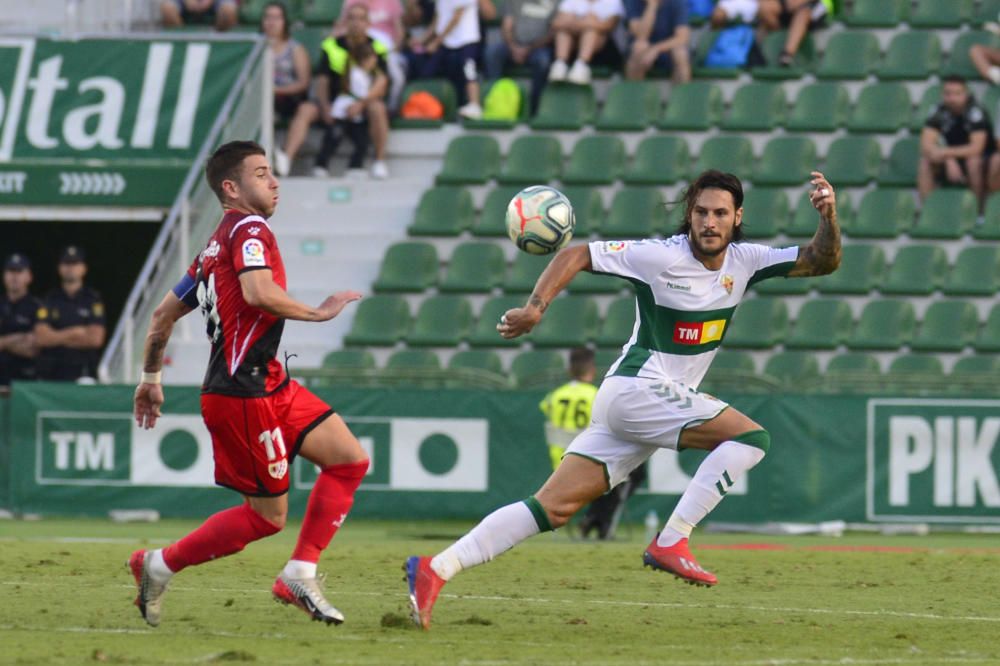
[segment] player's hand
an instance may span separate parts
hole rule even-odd
[[[325,299],[317,309],[319,317],[316,321],[327,321],[336,317],[343,309],[348,304],[362,298],[362,293],[355,291],[342,291],[334,294]]]
[[[160,408],[164,402],[162,384],[140,383],[136,389],[134,396],[134,414],[137,424],[140,428],[147,429],[153,428],[161,414]]]
[[[836,207],[835,192],[832,186],[821,173],[817,171],[812,171],[810,183],[815,188],[810,194],[810,200],[812,204],[825,219],[830,219],[834,214]]]
[[[512,339],[528,333],[534,328],[541,319],[542,313],[538,308],[530,307],[532,308],[515,308],[507,311],[501,318],[497,326],[497,330],[504,339]]]

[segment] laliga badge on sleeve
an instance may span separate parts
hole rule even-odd
[[[242,247],[243,263],[247,266],[266,266],[263,242],[255,238],[252,238],[245,241]]]

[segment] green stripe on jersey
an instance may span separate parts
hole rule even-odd
[[[699,355],[716,349],[721,343],[727,330],[736,306],[714,310],[696,311],[687,311],[675,309],[656,304],[651,287],[646,283],[636,280],[631,280],[636,289],[640,323],[635,344],[648,350],[678,355]],[[686,343],[677,341],[679,336],[675,335],[679,324],[701,324],[707,322],[717,322],[721,320],[725,323],[720,336],[706,335],[707,341],[702,343],[690,342]]]
[[[765,279],[773,277],[786,277],[795,265],[797,261],[789,261],[776,264],[769,266],[755,272],[750,278],[748,282],[748,287]]]

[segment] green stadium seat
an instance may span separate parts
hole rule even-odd
[[[941,67],[941,76],[957,74],[971,81],[977,80],[980,76],[969,58],[969,50],[973,44],[982,44],[996,48],[1000,45],[1000,38],[988,32],[979,30],[960,31],[950,49],[948,62]]]
[[[817,382],[821,376],[819,365],[815,355],[809,352],[797,351],[786,351],[773,354],[765,363],[764,374],[777,380],[786,387],[791,388],[797,391],[802,389],[804,385]]]
[[[547,309],[541,321],[531,332],[530,339],[535,347],[572,347],[585,345],[595,337],[600,319],[597,304],[592,298],[571,295],[554,299]]]
[[[723,98],[721,89],[717,84],[703,81],[695,81],[672,87],[664,112],[658,124],[661,129],[670,130],[705,131],[715,126],[719,121],[723,108]]]
[[[740,380],[755,374],[756,370],[753,355],[749,352],[725,349],[720,349],[713,359],[705,381],[716,382],[720,380]]]
[[[865,132],[894,133],[906,125],[910,118],[911,100],[906,85],[897,82],[871,84],[862,90],[848,120],[847,127],[850,132]]]
[[[907,245],[899,249],[885,280],[880,288],[882,292],[888,294],[929,295],[942,286],[948,267],[947,255],[941,247],[929,245]]]
[[[388,359],[385,368],[387,370],[412,370],[416,371],[425,370],[441,370],[441,365],[440,360],[434,351],[423,349],[405,349],[394,352]]]
[[[544,386],[555,386],[565,381],[567,364],[562,353],[552,350],[533,350],[524,352],[515,357],[511,363],[510,372],[516,386],[520,388],[528,388]]]
[[[816,146],[812,139],[806,136],[782,136],[769,140],[757,165],[753,178],[754,185],[790,186],[803,184],[809,181],[811,171],[816,168],[817,158]]]
[[[407,303],[402,297],[395,295],[374,295],[362,299],[359,303],[349,333],[344,337],[345,344],[352,346],[393,346],[406,335],[410,324],[410,312]]]
[[[604,216],[604,207],[600,192],[597,188],[588,186],[572,185],[561,186],[561,191],[569,200],[573,208],[575,219],[574,237],[581,240],[592,233],[596,232],[601,220]]]
[[[944,375],[942,362],[937,356],[929,354],[904,354],[893,359],[888,368],[887,378],[891,387],[896,386],[905,387],[912,392],[914,382],[923,379],[943,379]]]
[[[408,230],[409,234],[415,236],[456,236],[472,226],[474,215],[474,206],[471,193],[464,188],[455,186],[436,186],[425,192],[418,204],[413,223]]]
[[[788,197],[784,190],[779,188],[755,187],[746,191],[744,196],[742,225],[747,236],[756,239],[772,238],[780,233],[787,224],[789,213],[789,202]]]
[[[727,347],[764,349],[772,347],[783,342],[787,331],[788,321],[788,311],[784,300],[776,298],[760,297],[744,301],[735,312],[728,328],[724,332],[724,342]]]
[[[820,292],[826,294],[867,294],[877,285],[882,276],[885,263],[884,250],[877,244],[849,244],[842,247],[842,259],[840,267],[833,273],[816,279],[816,285]]]
[[[320,52],[320,46],[329,34],[329,25],[322,27],[305,27],[294,31],[294,39],[300,43],[305,48],[311,62],[315,59]]]
[[[909,20],[911,27],[944,28],[957,28],[971,19],[973,0],[948,0],[944,3],[940,0],[916,0],[916,4],[911,13]]]
[[[913,193],[907,190],[887,189],[874,189],[865,194],[849,227],[844,228],[852,238],[895,238],[903,232],[908,231],[912,225],[915,212]]]
[[[499,172],[500,158],[500,150],[497,140],[489,135],[460,135],[450,142],[446,150],[441,171],[436,178],[436,184],[441,185],[483,184],[492,179]]]
[[[650,81],[632,81],[624,80],[613,84],[608,92],[601,112],[595,124],[596,129],[603,131],[643,131],[654,124],[660,113],[660,85]]]
[[[633,162],[626,171],[623,178],[625,183],[633,185],[657,185],[672,184],[678,181],[685,180],[689,177],[691,159],[688,145],[684,138],[679,136],[657,135],[645,138],[637,147]]]
[[[816,278],[784,278],[775,277],[763,280],[756,282],[752,285],[752,289],[757,293],[761,295],[803,295],[808,293],[815,286]]]
[[[870,31],[842,31],[832,35],[824,53],[815,71],[816,77],[820,79],[845,79],[864,80],[874,69],[880,56],[880,50],[877,37]]]
[[[506,262],[502,248],[497,244],[490,242],[468,242],[457,246],[450,258],[446,274],[438,288],[444,292],[460,292],[485,293],[490,291],[502,282],[506,266]]]
[[[692,59],[692,73],[695,78],[724,79],[734,79],[739,77],[744,70],[742,67],[709,67],[704,64],[707,56],[721,32],[720,30],[712,29],[703,32],[698,35]]]
[[[830,182],[841,188],[864,186],[877,178],[882,162],[882,157],[878,142],[871,136],[845,136],[835,140],[829,147],[826,157],[823,172]]]
[[[545,87],[540,100],[538,111],[530,122],[532,129],[539,130],[579,130],[585,125],[592,124],[596,105],[592,87],[558,83]]]
[[[600,379],[606,375],[610,368],[621,355],[620,349],[597,349],[595,355],[596,377]]]
[[[591,135],[580,138],[575,144],[561,178],[562,183],[584,185],[610,185],[620,178],[624,167],[626,151],[623,141],[618,136],[604,135]]]
[[[321,363],[321,367],[338,370],[339,369],[372,369],[376,367],[374,355],[369,350],[353,349],[342,349],[329,352],[324,357]]]
[[[749,179],[753,169],[754,159],[752,145],[749,139],[744,136],[714,136],[707,139],[702,146],[698,156],[694,172],[697,174],[709,169],[717,169],[735,174],[742,179]]]
[[[807,85],[801,88],[789,113],[785,122],[785,128],[790,131],[813,132],[832,132],[846,124],[850,109],[850,99],[847,90],[843,85],[833,82],[820,82]]]
[[[437,252],[433,244],[421,242],[401,242],[390,246],[383,260],[380,272],[373,286],[376,292],[421,292],[437,284],[439,266]]]
[[[861,349],[878,350],[896,350],[909,343],[912,338],[916,318],[913,306],[909,301],[894,299],[869,301],[865,306],[853,333],[848,340],[848,348],[855,350]]]
[[[647,238],[666,226],[666,212],[661,192],[657,188],[647,187],[625,187],[615,194],[608,215],[600,224],[600,235],[609,239],[636,239]]]
[[[982,0],[975,12],[972,22],[974,26],[980,27],[987,22],[996,22],[1000,13],[1000,0]]]
[[[473,315],[471,305],[467,299],[457,295],[435,295],[424,300],[417,313],[407,339],[408,346],[442,346],[453,347],[458,345],[467,335],[473,323]]]
[[[917,104],[911,114],[910,119],[909,128],[915,135],[920,133],[928,117],[941,101],[941,88],[940,84],[933,84],[926,87]],[[913,140],[919,141],[918,137]]]
[[[762,49],[766,65],[754,67],[752,73],[755,79],[776,80],[799,80],[816,65],[816,47],[811,35],[807,34],[800,44],[791,66],[783,66],[779,64],[779,58],[784,49],[787,38],[787,30],[781,30],[768,33],[764,40]]]
[[[785,235],[791,238],[812,238],[816,231],[819,221],[819,215],[809,199],[809,191],[807,190],[800,195],[789,224],[785,229]],[[848,229],[852,226],[853,214],[853,207],[850,194],[841,190],[837,195],[838,222],[842,229]]]
[[[534,255],[523,252],[517,252],[502,286],[505,293],[529,293],[533,290],[538,278],[550,261],[550,257]]]
[[[893,39],[882,63],[877,70],[877,77],[882,80],[918,80],[925,81],[939,70],[942,57],[942,49],[939,37],[933,31],[908,31],[897,34]]]
[[[525,135],[517,138],[512,144],[498,179],[499,183],[508,184],[529,185],[546,183],[558,179],[562,166],[562,153],[560,143],[555,137],[546,135]]]
[[[498,383],[507,381],[507,379],[500,356],[493,350],[465,350],[454,353],[447,365],[448,370],[460,375],[459,379],[455,382],[455,386],[460,386],[464,383],[461,379],[461,374],[473,374],[477,376],[485,376],[493,379]]]
[[[1000,287],[1000,247],[978,245],[965,248],[960,252],[955,261],[942,289],[945,294],[950,295],[973,296],[995,296]]]
[[[788,348],[833,350],[845,342],[850,334],[853,323],[851,309],[845,301],[838,299],[814,299],[804,303],[796,318],[794,327],[783,344]]]
[[[737,90],[731,103],[729,113],[720,125],[722,129],[733,131],[771,131],[782,124],[787,104],[784,89],[781,84],[775,83],[754,82],[745,85]]]
[[[480,312],[477,322],[467,340],[472,347],[518,347],[524,341],[520,338],[507,340],[501,337],[496,328],[501,316],[508,310],[524,306],[526,300],[525,296],[500,296],[487,299]]]
[[[984,214],[984,218],[982,224],[977,224],[973,229],[972,234],[974,238],[981,240],[1000,240],[1000,193],[993,193],[987,199]]]
[[[969,189],[935,189],[925,200],[915,225],[909,232],[913,238],[957,239],[971,231],[975,223],[977,215],[977,202],[974,194]]]
[[[881,370],[878,360],[870,354],[862,352],[848,352],[832,357],[826,369],[825,378],[830,380],[873,379],[877,380],[881,378]]]
[[[622,278],[596,274],[582,270],[571,281],[567,288],[570,294],[608,294],[617,295],[626,289],[631,288],[631,284]]]
[[[981,354],[964,357],[958,359],[952,369],[950,376],[958,381],[967,380],[985,379],[993,382],[996,376],[1000,376],[1000,356]]]
[[[958,352],[971,345],[979,328],[978,313],[974,305],[968,302],[959,300],[947,300],[932,303],[926,311],[919,330],[911,343],[912,349],[921,351]]]
[[[849,27],[872,28],[894,28],[906,21],[909,15],[909,0],[854,0],[853,4],[847,12],[843,20]]]
[[[1000,352],[1000,303],[992,307],[976,340],[975,347],[978,352]]]
[[[486,196],[478,220],[472,230],[473,235],[479,237],[507,237],[506,218],[506,211],[511,199],[520,191],[521,187],[516,185],[501,185],[489,191]]]
[[[466,129],[475,130],[506,130],[513,129],[517,124],[527,122],[530,116],[530,95],[528,87],[523,81],[514,79],[521,93],[521,102],[516,119],[480,118],[476,119],[462,118],[462,124]],[[489,81],[483,88],[480,99],[486,99],[496,81]]]
[[[601,347],[621,348],[630,338],[634,328],[636,312],[636,303],[634,298],[620,298],[611,302],[606,315],[601,324],[595,340],[596,344]]]
[[[244,0],[240,6],[239,11],[239,19],[241,23],[256,26],[260,26],[264,8],[271,0]],[[294,18],[291,15],[290,8],[285,5],[289,15],[289,22]]]
[[[302,19],[308,25],[322,25],[328,27],[339,18],[341,11],[343,0],[304,0],[302,11]]]
[[[891,149],[878,180],[879,186],[902,187],[915,187],[917,182],[917,174],[920,155],[920,143],[918,137],[906,137],[897,141]]]
[[[990,86],[985,92],[979,102],[985,109],[992,120],[999,117],[998,112],[1000,112],[1000,87],[994,86]]]
[[[401,95],[401,107],[405,104],[411,95],[417,92],[426,92],[432,95],[440,101],[444,109],[443,119],[420,119],[396,117],[391,122],[393,128],[405,129],[409,128],[418,129],[439,128],[446,122],[454,122],[456,117],[457,101],[455,90],[451,82],[446,79],[421,79],[407,83]]]

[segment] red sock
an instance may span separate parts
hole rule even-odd
[[[248,503],[216,513],[211,516],[197,529],[163,550],[164,563],[175,573],[188,566],[195,565],[239,552],[248,544],[254,541],[277,533],[281,529],[267,521],[253,510]]]
[[[337,530],[343,522],[353,503],[355,493],[369,467],[369,460],[362,462],[329,466],[322,470],[311,492],[299,537],[291,559],[317,563],[321,553],[329,544]]]

